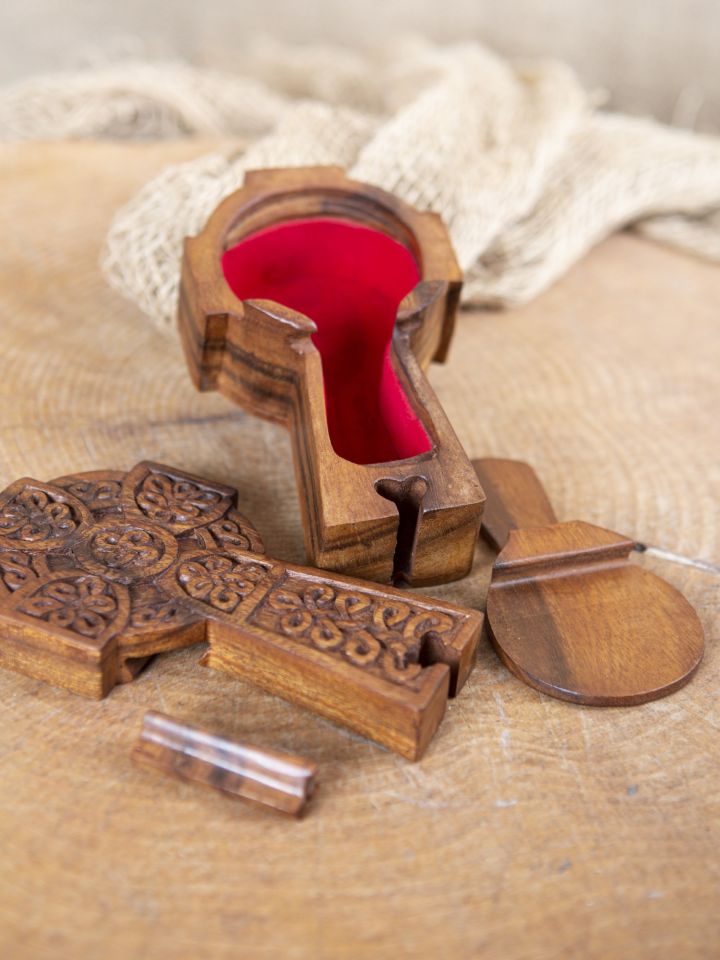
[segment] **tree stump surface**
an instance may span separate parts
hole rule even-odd
[[[705,659],[691,684],[668,698],[639,707],[598,709],[551,700],[511,677],[484,640],[476,669],[420,764],[412,764],[243,682],[199,666],[199,647],[158,657],[139,678],[98,703],[0,669],[0,955],[19,960],[144,958],[437,958],[715,958],[720,940],[719,604],[720,564],[719,268],[625,234],[610,238],[532,305],[507,313],[463,311],[446,366],[433,366],[429,376],[469,455],[519,458],[534,465],[561,520],[580,518],[623,533],[653,547],[636,559],[682,590],[698,611],[708,635]],[[302,539],[288,437],[282,429],[246,415],[219,395],[194,392],[175,332],[163,333],[106,285],[96,264],[113,211],[165,165],[216,148],[216,142],[168,144],[73,144],[5,146],[0,153],[0,359],[0,485],[27,474],[41,480],[98,468],[127,469],[141,459],[154,459],[240,488],[240,508],[257,527],[271,556],[303,561]],[[261,747],[305,755],[318,763],[320,789],[304,820],[291,822],[132,766],[129,753],[150,708]],[[426,592],[481,609],[493,555],[480,545],[470,578]]]

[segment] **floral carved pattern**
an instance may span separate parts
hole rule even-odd
[[[119,613],[118,599],[113,586],[98,576],[84,575],[53,580],[42,585],[18,606],[19,612],[89,638],[98,639],[111,625]]]
[[[181,600],[162,598],[151,602],[139,605],[133,608],[130,621],[132,627],[140,631],[154,630],[171,626],[177,623],[182,623],[186,615],[186,611]]]
[[[460,657],[477,642],[469,612],[385,588],[271,560],[261,553],[260,539],[250,524],[235,508],[236,491],[145,461],[126,474],[100,471],[61,478],[54,484],[24,479],[0,494],[0,513],[5,519],[0,544],[0,664],[87,696],[104,697],[115,684],[131,681],[153,655],[209,640],[203,662],[250,680],[261,674],[268,687],[414,758],[440,719],[453,675],[460,676]],[[7,532],[48,538],[37,542],[8,542]]]
[[[316,649],[339,656],[356,667],[369,668],[396,683],[409,683],[421,673],[423,643],[429,639],[450,639],[459,623],[445,612],[424,609],[409,602],[386,598],[307,580],[297,575],[291,575],[274,585],[252,616],[252,621],[265,628],[309,644]]]
[[[7,541],[34,545],[63,540],[74,534],[81,521],[80,517],[71,505],[56,498],[52,494],[34,486],[26,485],[13,496],[6,500],[0,508],[0,535]]]
[[[17,550],[12,551],[0,552],[0,580],[9,591],[13,592],[38,578],[38,571],[35,567],[39,559],[31,553]]]
[[[136,495],[136,502],[143,513],[156,522],[171,524],[184,524],[198,520],[217,507],[221,500],[220,493],[185,480],[177,480],[162,474],[150,473],[145,479]]]
[[[91,479],[76,479],[70,478],[65,482],[59,484],[70,493],[89,507],[96,510],[104,508],[118,507],[122,488],[121,480],[116,479],[95,480]]]
[[[207,535],[202,539],[209,547],[231,548],[259,553],[263,552],[263,546],[256,532],[244,517],[235,510],[230,510],[223,518],[207,525],[207,531],[213,539],[211,543],[207,543]]]
[[[147,567],[153,565],[162,557],[164,550],[162,542],[155,537],[152,532],[143,529],[131,528],[120,533],[113,530],[103,530],[93,536],[90,542],[90,548],[94,556],[105,565],[109,567],[125,569],[129,567]]]
[[[75,549],[75,561],[89,572],[124,583],[151,578],[161,573],[171,565],[177,554],[178,545],[176,537],[166,530],[143,521],[127,522],[113,517],[105,522],[101,520],[82,537]]]
[[[18,481],[0,493],[0,615],[7,630],[0,637],[0,655],[6,644],[20,670],[27,661],[30,674],[37,675],[41,659],[28,661],[28,636],[35,649],[68,656],[67,675],[78,669],[102,674],[101,686],[131,679],[136,671],[124,670],[123,664],[135,656],[145,659],[154,653],[189,645],[202,636],[204,619],[215,611],[233,610],[265,570],[261,565],[242,566],[238,559],[228,559],[225,552],[257,551],[260,539],[248,521],[234,509],[236,491],[158,464],[143,461],[128,472],[100,471],[64,476],[48,483],[29,479]],[[88,639],[102,655],[87,666]],[[73,652],[69,635],[75,635],[80,648]],[[198,562],[187,567],[186,557]],[[191,599],[202,598],[207,608]],[[178,578],[182,566],[182,589]]]
[[[188,596],[225,613],[232,613],[243,599],[251,594],[257,585],[267,578],[268,570],[266,566],[258,562],[238,560],[222,555],[195,557],[179,564],[177,575],[177,581]]]

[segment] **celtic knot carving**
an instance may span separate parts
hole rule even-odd
[[[0,579],[10,592],[14,592],[38,577],[38,572],[35,565],[38,558],[29,552],[10,550],[12,551],[0,552]]]
[[[30,543],[39,543],[66,538],[73,534],[81,522],[70,504],[59,501],[38,487],[26,486],[4,503],[0,509],[0,535],[9,540]]]
[[[414,757],[439,723],[445,697],[466,677],[479,630],[478,616],[448,604],[266,558],[254,527],[234,508],[238,492],[156,463],[142,462],[127,473],[104,471],[62,477],[49,483],[23,479],[0,493],[0,664],[87,696],[104,697],[115,684],[131,681],[153,655],[209,640],[203,662],[235,674],[255,678],[280,693]]]
[[[111,507],[118,504],[122,488],[121,481],[112,479],[102,480],[78,479],[62,484],[63,488],[92,509],[100,509],[104,507]]]
[[[176,537],[168,531],[143,521],[127,522],[114,516],[109,519],[101,519],[81,536],[74,550],[76,563],[91,573],[126,583],[155,577],[171,565],[177,554],[178,546]]]
[[[148,529],[131,528],[123,531],[117,531],[112,529],[102,530],[90,539],[90,549],[94,557],[100,562],[109,567],[124,569],[130,567],[147,567],[155,563],[161,558],[164,551],[163,544]]]
[[[209,543],[206,535],[202,538],[205,545],[211,547],[230,548],[238,550],[245,550],[257,553],[263,552],[263,545],[257,533],[244,517],[235,510],[230,510],[225,516],[218,520],[209,524],[206,529],[212,539]],[[201,533],[206,534],[204,529]]]
[[[136,606],[131,613],[130,623],[132,627],[141,630],[157,629],[163,627],[167,627],[183,619],[186,612],[181,600],[172,598],[168,599],[163,597],[152,602]]]
[[[74,689],[106,692],[113,683],[131,680],[151,654],[190,645],[202,637],[206,618],[234,610],[266,573],[261,559],[243,564],[243,551],[257,555],[263,547],[253,526],[235,509],[236,490],[147,460],[127,472],[107,470],[62,476],[48,483],[25,477],[0,492],[0,613],[6,630],[0,638],[0,662],[36,676],[45,672],[50,682],[66,683]],[[62,668],[49,667],[33,650],[46,651],[66,660]]]
[[[355,666],[377,670],[388,679],[398,683],[410,682],[422,671],[421,654],[423,642],[428,638],[449,637],[458,625],[450,614],[423,609],[409,602],[386,598],[379,598],[328,584],[320,584],[292,575],[273,587],[251,618],[266,628],[310,644],[316,649],[338,655]]]
[[[238,523],[228,519],[224,519],[209,525],[208,529],[218,544],[222,546],[231,546],[240,549],[250,549],[251,545],[248,537],[244,532]]]
[[[157,522],[171,524],[183,524],[201,518],[221,502],[221,494],[186,480],[177,480],[163,474],[149,473],[136,496],[136,501],[140,509],[151,519]]]
[[[96,639],[111,625],[119,610],[117,597],[112,586],[99,577],[91,575],[81,575],[52,581],[42,585],[18,607],[19,611],[29,616],[37,618],[64,629],[71,630],[84,636]]]
[[[256,552],[262,548],[257,532],[234,507],[236,491],[155,463],[142,462],[128,472],[100,471],[64,476],[49,483],[28,479],[17,481],[0,494],[0,610],[10,616],[29,616],[44,624],[50,635],[55,627],[103,642],[117,634],[114,654],[122,664],[138,648],[144,654],[190,644],[203,632],[187,629],[204,621],[203,611],[189,601],[198,597],[218,611],[232,611],[264,573],[262,565],[242,565],[233,553],[239,551]]]
[[[264,580],[268,574],[267,567],[260,563],[233,559],[220,555],[211,555],[189,559],[180,563],[177,574],[178,583],[189,596],[225,613],[231,613],[243,599],[251,594],[258,583]]]

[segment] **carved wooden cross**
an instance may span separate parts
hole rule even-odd
[[[0,665],[87,696],[103,698],[115,684],[132,680],[152,655],[208,639],[210,646],[202,662],[242,677],[354,729],[413,759],[421,755],[442,719],[447,698],[462,686],[471,668],[482,621],[481,613],[344,577],[268,559],[256,530],[236,509],[238,491],[160,464],[142,461],[128,473],[101,471],[60,478],[49,483],[22,478],[0,493]]]

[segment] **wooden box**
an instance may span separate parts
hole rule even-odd
[[[340,169],[319,167],[258,171],[247,174],[243,187],[220,204],[198,236],[185,239],[178,322],[190,370],[198,389],[218,390],[253,413],[290,427],[308,558],[313,565],[383,582],[422,585],[458,579],[470,571],[484,497],[474,471],[424,373],[431,360],[444,360],[451,337],[462,277],[444,225],[437,214],[419,212],[384,191],[349,180]]]

